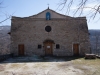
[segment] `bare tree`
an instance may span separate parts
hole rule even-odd
[[[77,14],[78,12],[79,16],[82,15],[85,9],[89,9],[90,10],[87,15],[89,15],[91,16],[89,17],[94,19],[98,13],[99,15],[100,13],[100,0],[63,0],[59,3],[59,8],[60,6],[62,11],[63,8],[66,8],[67,12],[67,14],[69,14],[72,7],[76,7],[76,9],[74,11],[73,15]],[[95,5],[93,6],[87,6],[91,3]]]
[[[11,17],[12,16],[7,13],[0,11],[0,12],[4,14],[5,18],[6,19],[1,20],[0,23],[0,24],[11,18]],[[0,9],[4,8],[2,7],[3,1],[0,1]]]
[[[7,14],[5,14],[6,18],[5,19],[0,21],[0,23],[2,23],[11,18],[11,15],[7,16]]]

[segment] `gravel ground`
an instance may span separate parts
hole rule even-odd
[[[96,73],[98,70],[99,68],[100,70],[100,64],[95,63],[97,64],[96,66],[93,64],[89,64],[87,61],[89,60],[84,60],[83,58],[71,59],[70,60],[66,58],[62,59],[64,58],[62,58],[46,57],[42,59],[40,58],[34,59],[31,57],[18,57],[14,58],[11,58],[5,61],[1,62],[0,63],[0,75],[99,75],[100,72]],[[90,60],[90,62],[95,60],[97,60],[95,59],[94,60]],[[100,59],[99,59],[96,61],[99,61],[100,63]],[[97,69],[98,64],[99,66]]]

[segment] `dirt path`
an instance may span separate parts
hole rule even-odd
[[[76,60],[61,62],[33,62],[17,63],[1,63],[0,66],[0,75],[89,75],[87,74],[91,75],[95,75],[96,70],[97,72],[97,70],[96,66],[92,65],[87,64],[89,63],[84,62],[86,64],[83,64],[83,60],[84,59],[76,59]],[[96,74],[96,75],[100,75],[98,74]],[[100,69],[100,66],[99,67]]]

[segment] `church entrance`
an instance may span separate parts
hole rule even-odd
[[[46,40],[45,39],[44,44],[45,55],[53,55],[53,43],[55,43],[51,40]]]
[[[73,52],[74,56],[79,56],[79,44],[73,44]]]

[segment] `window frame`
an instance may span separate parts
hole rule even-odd
[[[38,49],[41,49],[42,47],[42,45],[40,44],[38,44]]]
[[[56,44],[56,49],[60,49],[60,45],[58,44]]]
[[[47,12],[46,15],[46,20],[51,20],[51,16],[50,12]],[[49,17],[48,18],[48,16],[49,16]]]

